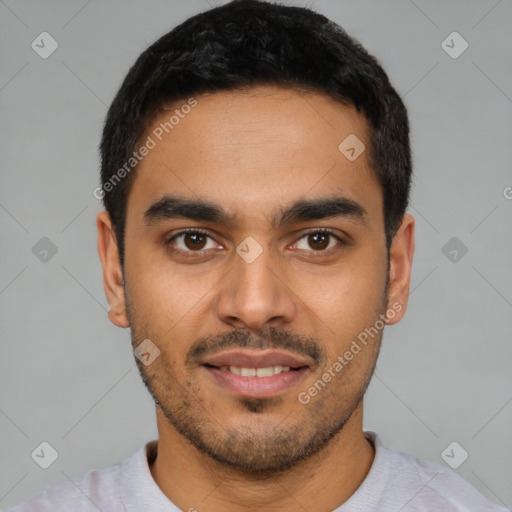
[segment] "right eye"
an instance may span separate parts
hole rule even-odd
[[[170,248],[171,251],[175,252],[188,253],[187,256],[195,256],[204,255],[204,252],[218,247],[218,244],[213,240],[209,234],[201,230],[195,229],[189,229],[178,233],[171,237],[166,243]]]

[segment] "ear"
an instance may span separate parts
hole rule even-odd
[[[129,323],[126,311],[124,284],[123,276],[115,233],[110,217],[107,211],[103,210],[97,215],[96,224],[98,232],[98,251],[103,270],[103,285],[110,308],[108,315],[111,322],[117,326],[124,328],[129,327]]]
[[[389,281],[388,296],[388,310],[392,309],[396,314],[392,317],[388,317],[387,324],[390,325],[398,323],[404,315],[406,310],[409,294],[412,263],[415,246],[415,238],[414,233],[415,221],[412,215],[405,213],[400,227],[393,239],[390,249]]]

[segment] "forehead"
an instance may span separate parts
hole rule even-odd
[[[344,105],[321,93],[301,94],[294,90],[268,86],[261,86],[244,91],[229,91],[198,95],[190,102],[188,98],[164,109],[152,120],[142,142],[152,141],[150,150],[138,165],[128,202],[128,216],[135,211],[140,218],[147,207],[165,194],[206,200],[221,205],[231,215],[275,218],[276,206],[303,198],[333,195],[342,195],[365,205],[370,215],[374,214],[378,217],[382,209],[381,191],[373,171],[369,166],[370,133],[366,119],[352,107]],[[366,148],[354,161],[351,150],[352,146],[359,153],[365,144]]]

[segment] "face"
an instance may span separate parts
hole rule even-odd
[[[230,467],[261,474],[284,470],[320,451],[348,422],[361,401],[374,368],[382,336],[383,318],[393,308],[393,324],[405,311],[403,296],[386,286],[388,276],[395,282],[398,272],[388,269],[381,189],[370,167],[366,149],[355,160],[347,158],[337,146],[352,133],[369,148],[369,129],[362,114],[319,93],[306,94],[273,87],[260,87],[249,90],[196,96],[194,108],[179,110],[186,100],[159,114],[146,134],[156,143],[138,166],[128,201],[125,237],[125,286],[112,295],[110,318],[119,326],[130,326],[134,348],[144,341],[159,356],[147,365],[136,359],[141,375],[173,431],[189,440],[195,448]],[[167,133],[160,127],[178,108],[180,120]]]

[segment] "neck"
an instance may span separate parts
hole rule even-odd
[[[159,437],[157,457],[150,467],[153,478],[164,494],[182,510],[208,512],[223,510],[229,512],[239,512],[257,509],[262,512],[279,510],[283,512],[301,510],[334,510],[350,498],[368,474],[374,458],[374,447],[364,436],[362,428],[363,405],[362,400],[343,428],[322,450],[306,461],[271,478],[255,478],[226,467],[197,450],[174,429],[159,408],[157,408],[157,422]]]

